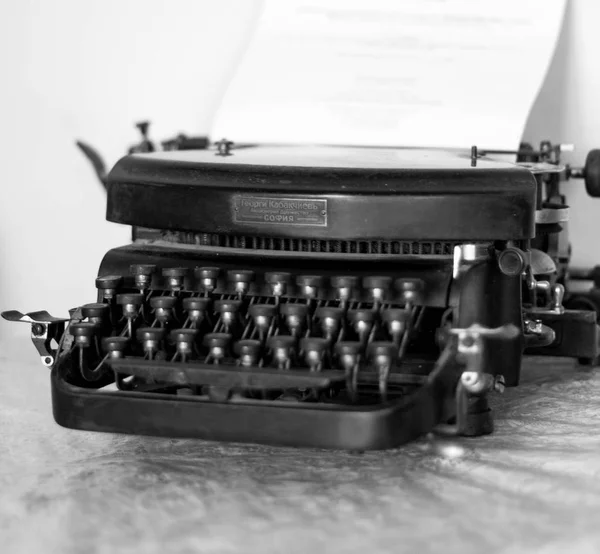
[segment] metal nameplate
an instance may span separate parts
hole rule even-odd
[[[245,224],[272,224],[288,226],[302,226],[327,227],[327,200],[319,199],[256,196],[236,195],[234,199],[234,222]]]

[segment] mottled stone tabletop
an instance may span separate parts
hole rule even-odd
[[[361,454],[175,440],[73,431],[57,427],[51,416],[48,370],[39,364],[31,344],[11,344],[0,360],[0,553],[138,552],[263,553],[276,552],[358,552],[477,553],[506,552],[600,552],[600,372],[563,360],[529,360],[521,386],[494,400],[497,430],[491,437],[453,441],[425,439],[399,450]]]

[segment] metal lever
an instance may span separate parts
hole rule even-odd
[[[501,374],[495,376],[485,372],[483,367],[485,348],[485,338],[493,338],[510,340],[518,337],[520,331],[515,325],[510,324],[494,328],[489,328],[474,324],[467,328],[459,328],[451,329],[448,333],[457,337],[457,358],[464,364],[465,368],[462,372],[456,390],[456,426],[454,430],[457,434],[462,434],[467,428],[468,406],[468,395],[482,396],[491,391],[504,392],[504,378]]]
[[[5,320],[13,322],[21,322],[31,324],[31,339],[40,356],[41,361],[44,366],[50,367],[54,364],[59,348],[52,348],[51,344],[53,339],[59,346],[65,330],[65,324],[70,319],[62,318],[57,318],[51,315],[46,311],[38,311],[25,314],[15,310],[11,310],[0,313]]]
[[[466,366],[461,376],[461,380],[467,391],[473,394],[481,394],[494,388],[493,375],[483,373],[484,338],[500,338],[508,340],[516,338],[521,331],[514,325],[510,324],[494,328],[487,328],[476,323],[467,328],[460,328],[450,329],[449,334],[457,336],[457,353]],[[491,382],[486,376],[491,377]]]

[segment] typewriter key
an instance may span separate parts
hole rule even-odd
[[[392,280],[390,276],[368,276],[363,279],[363,287],[368,290],[370,297],[376,305],[384,302],[390,288]]]
[[[291,364],[291,359],[295,352],[296,344],[296,338],[288,335],[277,335],[269,337],[267,344],[273,355],[273,360],[279,369],[289,369]]]
[[[132,331],[133,321],[139,314],[144,302],[144,295],[140,293],[130,293],[126,294],[121,294],[117,295],[117,303],[122,306],[123,317],[127,320],[127,332],[130,337],[132,336]]]
[[[209,349],[208,359],[212,359],[214,363],[218,364],[226,355],[232,338],[232,335],[228,333],[209,333],[204,336],[203,341],[203,345]]]
[[[345,306],[348,301],[351,300],[359,285],[359,279],[355,276],[336,276],[331,278],[331,285],[335,290],[337,299]]]
[[[162,274],[165,278],[165,283],[167,288],[173,293],[183,290],[184,286],[184,281],[189,272],[189,268],[178,267],[173,268],[165,268],[162,270]]]
[[[123,315],[126,317],[134,317],[138,315],[140,307],[144,304],[144,295],[140,293],[125,293],[117,295],[117,304],[122,305]]]
[[[215,312],[220,314],[220,320],[225,329],[228,333],[231,326],[236,323],[237,318],[241,305],[241,300],[219,300],[214,303]]]
[[[123,282],[123,276],[118,276],[113,275],[107,276],[98,277],[95,282],[96,288],[98,289],[100,298],[108,301],[112,300],[118,289],[122,286]]]
[[[397,308],[387,309],[382,311],[381,316],[382,319],[386,325],[389,334],[391,335],[393,342],[399,345],[402,334],[406,331],[407,323],[407,314],[405,310]]]
[[[323,366],[323,360],[329,345],[329,341],[326,339],[318,337],[306,337],[302,339],[300,344],[301,350],[304,354],[305,360],[311,371],[321,371]]]
[[[158,328],[144,327],[138,329],[136,333],[137,340],[141,342],[144,352],[148,357],[149,359],[153,359],[154,355],[159,351],[161,342],[163,341],[166,335],[166,328]]]
[[[299,275],[296,279],[296,284],[300,287],[300,291],[303,297],[309,300],[315,299],[319,293],[319,289],[323,286],[324,280],[323,276],[309,275]]]
[[[249,367],[256,366],[258,361],[261,349],[261,345],[260,341],[249,339],[237,341],[234,346],[234,353],[239,356],[239,363],[244,367]]]
[[[255,275],[254,271],[250,270],[229,270],[227,273],[227,280],[234,285],[234,292],[241,298],[248,292],[250,285],[255,279]]]
[[[359,366],[361,355],[363,350],[363,346],[360,342],[354,341],[343,341],[335,344],[335,351],[338,357],[339,362],[346,374],[346,385],[351,397],[355,396],[357,389],[357,383]]]
[[[199,298],[197,297],[188,297],[183,300],[183,309],[187,314],[187,318],[193,327],[202,323],[206,315],[207,310],[210,303],[210,299],[206,297]]]
[[[171,341],[175,343],[176,349],[176,353],[172,360],[175,360],[179,355],[184,363],[190,355],[192,355],[194,348],[194,342],[199,330],[187,328],[189,329],[178,329],[171,331],[170,336]]]
[[[220,273],[220,268],[216,267],[197,267],[194,271],[195,276],[199,281],[199,286],[200,290],[206,294],[210,294],[216,289],[217,285],[218,278]]]
[[[177,302],[177,298],[172,296],[159,296],[150,298],[150,305],[154,312],[155,317],[161,326],[169,324],[174,318],[174,309]]]
[[[106,321],[110,314],[110,307],[108,304],[98,303],[90,303],[92,304],[87,304],[81,307],[82,318],[87,318],[89,322],[96,324],[98,327],[102,327]]]
[[[142,292],[150,288],[153,274],[156,273],[157,268],[156,265],[150,264],[134,264],[130,266],[130,272],[134,277],[135,282],[135,286]]]
[[[108,354],[111,359],[119,359],[124,357],[124,352],[127,347],[129,343],[129,339],[126,337],[104,337],[102,340],[102,347],[104,351]]]
[[[82,348],[89,348],[92,344],[92,339],[97,335],[98,329],[94,323],[86,322],[80,322],[76,323],[72,323],[69,327],[69,332],[74,338],[75,346]]]
[[[329,341],[333,340],[339,331],[340,329],[342,320],[344,316],[344,311],[342,308],[326,306],[322,306],[317,309],[315,315],[320,320],[323,333]]]
[[[368,355],[377,369],[380,394],[383,402],[387,399],[387,385],[390,371],[397,358],[398,348],[394,343],[388,342],[374,342],[369,345],[368,351]]]
[[[416,278],[401,278],[396,280],[395,287],[400,293],[403,301],[408,308],[417,304],[422,304],[423,300],[423,294],[425,286],[423,280]]]
[[[286,325],[290,332],[294,336],[298,336],[302,333],[306,326],[306,320],[308,312],[308,308],[306,304],[301,304],[288,303],[280,305],[280,312],[285,318]]]
[[[356,309],[348,311],[348,317],[356,332],[359,336],[360,342],[365,344],[373,328],[376,312],[368,309]]]
[[[281,296],[285,295],[287,292],[288,286],[291,281],[291,274],[284,272],[267,272],[264,277],[266,282],[270,287],[271,294],[278,299]]]
[[[264,335],[268,332],[271,325],[276,314],[277,308],[275,305],[263,304],[255,304],[250,306],[249,312],[259,333],[261,341],[264,341]]]

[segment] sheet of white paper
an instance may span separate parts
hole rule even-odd
[[[555,48],[563,18],[566,0],[266,0],[255,34],[217,114],[212,135],[216,140],[224,136],[236,142],[306,143],[404,146],[508,148],[518,147],[527,116],[541,86]]]

